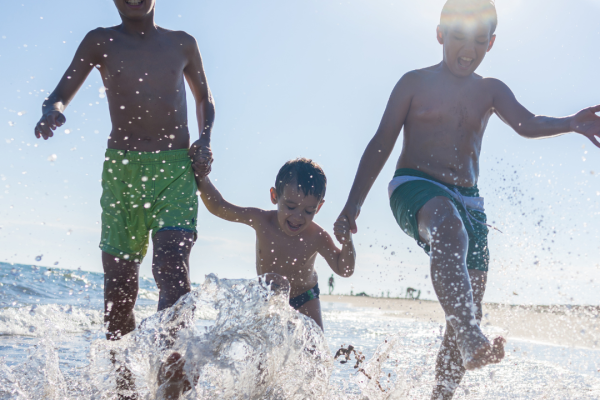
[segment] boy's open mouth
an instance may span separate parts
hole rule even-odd
[[[299,230],[301,228],[302,224],[294,224],[287,220],[286,222],[290,231],[295,232]]]
[[[125,3],[129,6],[133,8],[137,8],[141,6],[144,2],[146,0],[125,0]]]
[[[473,58],[463,57],[459,57],[458,60],[459,65],[464,68],[469,68],[473,62],[474,60]]]

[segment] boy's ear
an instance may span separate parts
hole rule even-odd
[[[492,48],[495,42],[496,37],[495,33],[491,38],[488,46],[487,52],[491,51]]]
[[[438,42],[443,45],[444,39],[443,34],[443,30],[441,26],[439,25],[438,25],[436,30],[436,34]]]
[[[278,200],[278,198],[276,190],[273,186],[270,190],[270,197],[273,204],[277,204]]]
[[[315,210],[315,214],[317,214],[323,205],[325,201],[326,200],[322,199],[317,207],[316,212]]]

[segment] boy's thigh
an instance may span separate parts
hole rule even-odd
[[[456,221],[456,229],[462,229],[464,232],[464,226],[460,214],[453,201],[446,197],[442,196],[438,196],[430,199],[417,213],[417,220],[420,239],[429,245],[431,244],[431,232],[440,226],[443,221],[446,221],[450,218]]]
[[[317,298],[309,301],[302,305],[298,310],[301,313],[311,318],[323,329],[323,326],[321,313],[320,300]]]
[[[193,231],[175,228],[166,227],[156,232],[153,237],[154,258],[170,258],[187,259],[196,240],[196,233]]]

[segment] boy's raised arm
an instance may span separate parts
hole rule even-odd
[[[344,277],[350,277],[354,272],[356,255],[352,239],[347,222],[343,228],[337,221],[336,223],[336,235],[339,234],[345,235],[345,241],[341,250],[338,249],[331,237],[326,231],[322,230],[320,233],[320,238],[321,244],[319,247],[319,254],[324,257],[332,270],[338,275]]]
[[[184,35],[185,49],[188,58],[188,62],[184,70],[184,75],[188,83],[195,100],[197,117],[199,129],[199,139],[194,142],[190,147],[189,155],[194,161],[199,160],[198,169],[194,170],[199,177],[204,177],[210,173],[212,160],[212,153],[210,149],[210,145],[211,133],[215,117],[215,107],[214,102],[206,77],[204,70],[201,55],[196,40],[191,36],[183,32],[180,34]]]
[[[212,183],[208,176],[202,177],[204,178],[196,177],[196,178],[201,197],[202,200],[209,212],[218,217],[227,221],[243,223],[254,227],[263,211],[257,208],[243,207],[237,206],[225,200],[217,189]]]
[[[570,132],[575,132],[584,135],[598,147],[600,147],[600,117],[596,115],[600,110],[600,105],[598,106],[587,108],[571,116],[559,118],[535,115],[533,114],[520,104],[508,86],[499,80],[487,78],[493,88],[492,93],[494,94],[493,105],[497,115],[520,135],[524,137],[536,139],[554,137]]]
[[[37,138],[43,137],[46,140],[53,135],[53,131],[65,123],[66,119],[63,113],[65,109],[74,97],[95,65],[101,61],[98,56],[97,45],[99,33],[96,31],[91,31],[85,37],[80,44],[70,65],[55,89],[44,102],[42,108],[42,116],[35,128],[34,132]]]
[[[409,72],[402,77],[393,90],[378,129],[363,154],[346,204],[337,221],[347,218],[352,234],[357,232],[356,220],[367,195],[390,155],[399,135],[409,110],[414,90],[415,82],[418,78],[414,72]],[[336,233],[336,237],[340,243],[344,243],[344,238]]]

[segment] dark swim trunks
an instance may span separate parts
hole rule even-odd
[[[315,299],[319,299],[320,291],[317,283],[317,285],[311,289],[289,300],[290,306],[297,310],[309,301]]]
[[[446,197],[452,201],[457,209],[463,222],[468,235],[469,241],[467,260],[467,268],[482,271],[488,271],[490,257],[487,238],[489,230],[486,224],[487,220],[485,212],[474,209],[465,203],[480,200],[477,185],[470,188],[446,184],[420,171],[405,168],[396,170],[394,177],[408,177],[423,178],[419,180],[414,180],[403,183],[394,189],[390,197],[390,206],[398,224],[406,234],[416,240],[428,255],[431,247],[420,239],[417,218],[418,211],[432,198],[441,196]],[[458,195],[463,196],[461,201]]]

